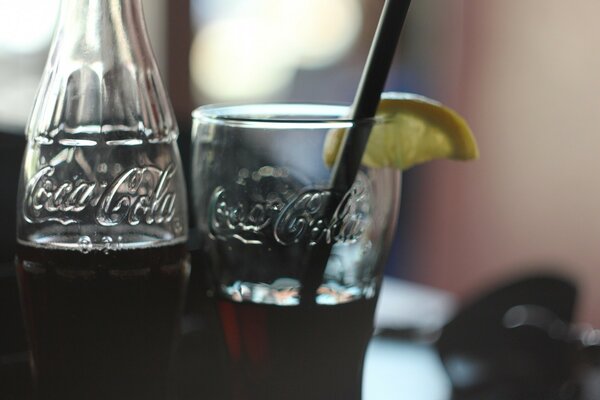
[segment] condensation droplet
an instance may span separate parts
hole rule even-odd
[[[273,175],[274,168],[270,166],[264,166],[260,168],[258,172],[260,175],[264,177],[271,176]]]
[[[371,251],[372,247],[373,246],[371,241],[369,240],[365,242],[362,247],[362,251],[363,255],[365,255],[369,252]]]
[[[183,229],[183,227],[180,220],[178,219],[176,219],[173,224],[175,233],[178,234],[182,233]]]
[[[248,178],[249,174],[249,171],[245,168],[243,168],[239,170],[238,175],[241,178]]]
[[[112,249],[112,245],[113,241],[112,237],[108,236],[103,236],[105,237],[102,237],[103,248],[103,252],[106,254]]]
[[[86,254],[90,252],[92,248],[92,242],[89,236],[83,236],[79,238],[78,243],[79,249],[82,253]]]

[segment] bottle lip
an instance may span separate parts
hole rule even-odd
[[[209,123],[276,128],[289,128],[290,125],[311,128],[348,128],[359,123],[372,123],[375,118],[357,120],[347,119],[350,109],[349,105],[306,103],[260,103],[250,104],[221,104],[207,105],[196,108],[192,113],[193,121],[200,123]]]

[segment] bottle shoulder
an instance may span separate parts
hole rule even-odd
[[[176,120],[150,45],[139,1],[106,1],[92,2],[69,0],[63,4],[60,20],[53,38],[49,54],[26,130],[28,137],[50,139],[60,135],[77,135],[83,132],[99,133],[120,132],[122,139],[146,139],[152,141],[162,141],[175,139],[178,133]]]
[[[41,141],[66,139],[79,137],[83,138],[102,134],[111,136],[110,140],[138,140],[154,142],[172,141],[178,137],[178,127],[171,105],[157,70],[150,65],[114,65],[107,71],[99,66],[94,67],[86,64],[77,67],[49,66],[45,72],[26,129],[28,139]]]

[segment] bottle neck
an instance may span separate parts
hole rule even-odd
[[[144,54],[150,51],[142,10],[141,0],[62,0],[60,18],[54,42],[53,51],[57,49],[68,53],[76,59],[78,54],[85,55],[87,61],[96,58],[105,62],[110,59],[112,55],[122,61],[131,62],[141,56],[146,58]],[[137,55],[132,49],[137,49]]]
[[[141,0],[62,0],[60,18],[33,110],[27,128],[28,138],[49,142],[67,134],[71,139],[76,132],[97,133],[113,132],[122,139],[146,139],[152,141],[173,141],[179,131],[150,46],[143,15]]]

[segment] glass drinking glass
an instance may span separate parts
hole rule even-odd
[[[345,193],[331,193],[332,169],[323,162],[322,153],[327,134],[337,129],[359,128],[387,122],[379,119],[356,121],[344,120],[349,108],[343,106],[308,104],[255,104],[201,107],[194,112],[192,182],[194,207],[204,261],[213,281],[217,308],[229,357],[227,372],[234,399],[360,399],[364,354],[373,330],[373,317],[383,273],[383,266],[395,227],[399,202],[400,174],[397,170],[361,168],[352,187]]]

